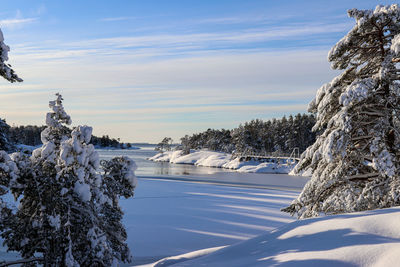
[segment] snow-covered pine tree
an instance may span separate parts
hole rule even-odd
[[[7,46],[4,42],[4,38],[2,32],[0,28],[0,76],[11,82],[22,82],[23,80],[16,75],[14,71],[9,64],[5,63],[8,59],[8,53],[10,50],[9,46]]]
[[[102,205],[100,212],[104,227],[103,230],[106,235],[113,253],[114,258],[124,262],[129,262],[132,256],[126,242],[127,234],[125,228],[121,222],[123,213],[119,205],[119,198],[122,197],[127,198],[132,197],[137,181],[133,172],[136,170],[136,165],[134,161],[127,157],[116,157],[108,161],[104,160],[101,161],[101,165],[104,172],[102,182],[102,190],[109,200]]]
[[[396,63],[396,48],[392,44],[395,36],[400,33],[400,10],[397,4],[388,6],[377,6],[375,10],[349,10],[348,14],[356,20],[356,25],[331,50],[328,56],[333,68],[344,70],[343,73],[319,89],[314,100],[309,104],[309,110],[317,115],[313,130],[322,132],[314,144],[305,151],[294,171],[297,173],[310,168],[314,174],[299,196],[291,205],[283,210],[302,218],[317,216],[321,213],[330,214],[349,212],[388,207],[400,204],[400,151],[399,115],[400,100],[399,69]]]
[[[156,150],[161,152],[161,153],[165,151],[169,151],[171,150],[171,146],[173,141],[172,138],[168,137],[164,137],[162,141],[159,143],[158,143],[156,148],[154,149]]]
[[[20,252],[25,259],[31,258],[38,253],[43,255],[43,262],[45,266],[109,266],[116,265],[118,261],[129,262],[131,257],[126,242],[126,233],[121,221],[123,215],[118,203],[119,196],[131,197],[136,184],[136,179],[134,175],[135,165],[133,161],[127,158],[117,158],[104,168],[105,173],[103,178],[100,172],[98,155],[90,141],[92,128],[87,126],[77,126],[68,137],[69,130],[65,127],[71,123],[70,117],[64,110],[61,95],[57,94],[57,99],[49,102],[52,112],[47,113],[46,120],[47,127],[42,133],[43,147],[34,150],[30,158],[20,153],[14,153],[11,157],[16,164],[18,175],[13,178],[8,178],[10,187],[16,198],[20,197],[20,204],[16,213],[7,217],[11,219],[2,221],[5,230],[2,235],[8,248]]]
[[[14,146],[10,140],[9,135],[9,131],[10,127],[6,122],[4,119],[3,121],[0,117],[0,150],[10,151],[13,150]]]
[[[61,95],[57,94],[57,100],[51,101],[49,105],[53,112],[49,112],[46,117],[47,128],[42,133],[41,138],[43,143],[42,147],[34,150],[31,157],[26,161],[27,157],[19,153],[14,154],[15,162],[20,165],[20,173],[17,184],[11,185],[11,189],[17,199],[21,197],[19,207],[15,215],[15,220],[19,223],[8,225],[9,229],[2,234],[5,239],[5,243],[10,250],[19,251],[24,258],[32,258],[36,252],[43,254],[44,262],[50,265],[63,264],[62,253],[65,249],[65,237],[61,231],[60,222],[60,213],[64,206],[61,204],[63,200],[60,192],[62,188],[57,168],[57,159],[60,152],[60,147],[61,143],[69,139],[67,135],[68,131],[66,125],[70,124],[71,120],[64,110]]]

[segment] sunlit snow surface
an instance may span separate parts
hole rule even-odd
[[[285,207],[299,192],[288,190],[273,190],[244,188],[175,181],[140,179],[133,199],[120,201],[125,211],[124,222],[128,232],[128,243],[134,255],[134,264],[154,262],[164,257],[181,254],[202,249],[233,244],[260,235],[294,220],[285,213],[280,212],[280,208]]]
[[[205,250],[184,255],[179,255],[169,259],[161,260],[155,264],[150,264],[146,266],[214,266],[223,267],[228,266],[232,267],[251,266],[291,266],[295,267],[322,266],[376,266],[380,267],[393,266],[399,266],[400,258],[400,232],[399,228],[400,208],[393,208],[377,210],[297,221],[286,225],[270,232],[226,248]]]

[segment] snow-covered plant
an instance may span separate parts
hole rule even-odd
[[[130,260],[132,256],[126,243],[127,234],[125,228],[121,222],[123,213],[119,205],[119,198],[121,197],[128,198],[133,196],[133,191],[136,186],[137,182],[134,172],[136,169],[136,165],[134,161],[127,157],[116,157],[108,161],[104,160],[101,161],[101,165],[104,171],[102,182],[102,188],[105,196],[107,196],[108,201],[103,204],[100,211],[102,219],[104,220],[103,224],[107,226],[104,230],[110,245],[114,253],[113,256],[119,260]]]
[[[0,29],[0,76],[11,82],[22,82],[23,80],[16,75],[14,71],[9,64],[5,63],[8,59],[8,53],[10,50],[9,46],[8,46],[4,43],[4,39],[2,31]]]
[[[331,50],[328,57],[333,69],[343,69],[343,73],[319,89],[314,100],[309,104],[309,110],[315,113],[317,120],[313,130],[321,132],[315,143],[302,154],[301,159],[293,172],[298,173],[310,168],[313,173],[311,180],[307,183],[302,192],[284,211],[296,214],[301,218],[317,216],[321,213],[330,214],[388,207],[400,204],[400,139],[399,126],[400,116],[399,112],[400,102],[399,69],[396,62],[399,54],[400,8],[396,4],[388,6],[377,6],[375,10],[349,10],[348,14],[356,20],[355,26]]]
[[[13,150],[14,145],[10,142],[9,137],[9,131],[10,127],[6,122],[4,119],[3,121],[0,117],[0,149],[2,150],[9,151]]]
[[[136,184],[136,179],[134,175],[135,164],[130,158],[116,158],[107,163],[103,163],[104,175],[101,174],[98,155],[90,141],[93,128],[86,126],[77,126],[70,134],[66,126],[72,123],[70,117],[64,110],[61,95],[57,94],[57,99],[49,102],[52,112],[47,113],[46,120],[47,128],[42,131],[42,138],[43,146],[33,151],[32,156],[21,153],[13,153],[10,158],[16,171],[14,177],[8,172],[7,181],[12,193],[20,202],[18,209],[4,224],[2,236],[9,249],[19,251],[24,258],[31,258],[39,253],[43,256],[43,262],[45,266],[110,266],[119,262],[129,262],[131,258],[129,249],[125,243],[127,235],[121,222],[123,214],[118,203],[119,196],[131,197]]]
[[[4,151],[0,151],[0,197],[4,195],[9,192],[9,187],[11,182],[15,182],[19,175],[19,171],[17,166],[15,163],[8,154]],[[1,198],[0,199],[0,209],[5,208],[5,204]],[[0,211],[0,225],[3,218],[1,217],[4,217],[4,213]]]
[[[161,152],[161,153],[165,151],[169,151],[171,150],[171,146],[173,141],[172,138],[168,137],[164,137],[162,141],[159,143],[158,143],[156,148],[154,149],[156,150]]]

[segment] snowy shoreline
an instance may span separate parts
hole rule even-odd
[[[204,150],[191,150],[191,154],[183,155],[182,150],[178,150],[176,151],[170,151],[159,153],[152,157],[148,158],[148,160],[159,162],[167,162],[177,164],[188,164],[198,166],[221,168],[229,169],[245,173],[263,173],[284,174],[288,174],[294,168],[295,164],[289,164],[283,160],[280,162],[262,162],[251,160],[253,161],[240,161],[238,158],[232,159],[232,155],[227,153]]]

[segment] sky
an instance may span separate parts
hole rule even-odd
[[[44,125],[45,115],[49,111],[48,101],[55,99],[54,93],[60,92],[64,98],[64,108],[72,116],[73,125],[91,125],[96,136],[106,134],[126,142],[145,142],[158,143],[164,136],[172,137],[177,143],[183,135],[201,132],[209,128],[230,129],[253,119],[266,120],[299,113],[306,113],[308,104],[314,97],[318,88],[341,72],[331,69],[327,57],[330,48],[354,26],[354,19],[347,17],[347,9],[373,9],[377,4],[388,5],[390,1],[348,0],[325,1],[269,0],[152,0],[40,1],[20,0],[6,1],[0,0],[2,7],[0,14],[0,27],[3,32],[6,44],[10,46],[9,62],[24,82],[11,84],[4,80],[0,80],[0,116],[11,125]]]

